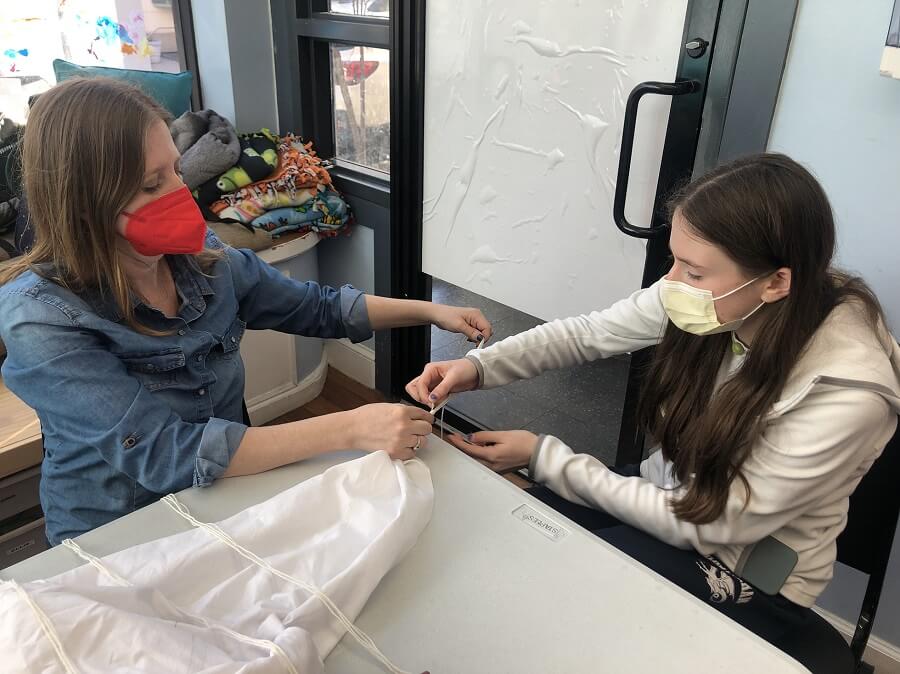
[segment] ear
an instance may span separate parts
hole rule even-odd
[[[790,292],[791,282],[791,270],[786,267],[782,267],[769,276],[761,297],[762,301],[769,303],[773,303],[781,300],[788,296]]]

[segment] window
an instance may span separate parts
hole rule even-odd
[[[387,175],[390,171],[390,0],[272,0],[273,23],[279,103],[279,117],[284,130],[292,130],[312,141],[321,156],[332,158],[341,169],[387,183]]]
[[[165,72],[179,72],[187,68],[177,28],[177,5],[173,5],[173,0],[118,0],[101,3],[90,0],[32,0],[28,2],[6,2],[0,20],[0,112],[19,123],[24,122],[29,96],[46,90],[55,83],[52,60],[60,58],[79,64]]]
[[[390,109],[389,86],[389,50],[360,46],[333,44],[331,48],[332,58],[331,67],[333,86],[335,157],[387,172],[390,168]]]

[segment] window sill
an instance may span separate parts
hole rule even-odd
[[[332,165],[329,170],[335,185],[339,191],[349,196],[361,198],[386,208],[390,208],[390,175],[345,162],[331,160]]]

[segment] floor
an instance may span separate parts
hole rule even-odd
[[[900,662],[895,661],[889,656],[878,651],[874,651],[871,648],[867,650],[864,661],[873,666],[875,674],[900,674]]]
[[[562,370],[548,372],[533,380],[516,382],[501,389],[470,392],[456,396],[450,406],[488,428],[496,430],[521,429],[558,436],[577,452],[589,453],[606,462],[614,462],[629,365],[628,356],[613,358]],[[492,323],[494,330],[493,342],[529,329],[543,323],[539,319],[435,278],[433,282],[432,300],[443,304],[478,307]],[[458,335],[432,328],[432,360],[450,360],[463,356],[473,346]]]
[[[264,425],[274,425],[302,420],[335,412],[353,409],[366,404],[386,402],[385,398],[378,392],[368,388],[333,368],[329,367],[324,388],[319,396],[305,405],[289,412],[269,422]]]

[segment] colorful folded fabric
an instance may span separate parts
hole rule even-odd
[[[264,211],[280,207],[303,205],[308,196],[304,197],[305,192],[321,185],[331,186],[331,177],[311,147],[311,143],[304,144],[298,137],[290,134],[281,139],[278,145],[278,167],[274,174],[265,179],[250,184],[229,194],[223,194],[221,198],[210,206],[212,213],[224,220],[233,219],[246,223],[263,213],[258,212],[260,205]]]
[[[254,182],[263,180],[271,176],[278,166],[277,145],[280,139],[265,128],[256,133],[238,135],[240,151],[235,164],[222,173],[204,182],[192,193],[201,207],[208,207],[220,198],[223,194],[233,192]]]
[[[349,206],[337,192],[324,186],[320,186],[313,198],[298,206],[270,210],[255,218],[251,224],[255,227],[266,231],[275,236],[290,231],[310,230],[322,233],[335,232],[349,223],[351,216]]]

